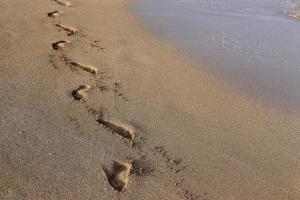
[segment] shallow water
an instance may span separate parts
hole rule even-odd
[[[259,101],[291,113],[300,113],[300,22],[287,16],[289,12],[299,10],[300,0],[178,0],[138,0],[134,6],[134,10],[152,30],[161,36],[171,40],[180,47],[197,62],[201,62],[206,70],[222,78],[245,94]]]

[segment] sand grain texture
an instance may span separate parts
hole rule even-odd
[[[58,6],[54,1],[20,1],[0,0],[0,90],[2,94],[0,102],[0,199],[101,199],[105,200],[118,199],[168,200],[197,199],[243,199],[247,200],[260,199],[269,200],[298,199],[300,195],[300,162],[299,158],[300,124],[299,116],[290,116],[247,99],[208,74],[199,70],[194,66],[170,44],[157,38],[144,31],[143,26],[139,21],[128,9],[129,1],[119,0],[100,0],[72,1],[72,8]],[[102,166],[113,166],[114,161],[135,160],[142,157],[152,168],[146,176],[130,175],[130,164],[121,170],[112,170],[110,176],[103,172]],[[83,82],[91,86],[87,96],[80,101],[75,101],[70,92]],[[59,51],[52,50],[51,44],[65,37],[65,31],[72,35],[71,45],[60,46],[66,42],[54,45]],[[137,133],[129,131],[124,124],[98,117],[104,112],[121,122],[127,122],[135,128]],[[75,62],[74,66],[83,69],[74,71],[70,68],[66,58],[97,64],[97,68]],[[128,145],[121,138],[111,134],[112,130],[135,141],[135,146]],[[46,14],[62,7],[67,14],[57,16],[53,19]],[[80,35],[71,33],[78,29],[61,24],[71,24],[80,29]]]

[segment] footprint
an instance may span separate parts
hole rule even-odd
[[[69,26],[61,24],[56,24],[56,26],[62,29],[67,32],[69,36],[72,35],[74,35],[78,33],[78,30],[76,28]]]
[[[135,136],[135,132],[133,128],[128,125],[127,125],[124,123],[119,122],[115,122],[108,120],[104,119],[103,117],[99,117],[97,121],[99,124],[115,132],[121,136],[130,140],[131,141],[133,141]]]
[[[87,85],[81,85],[75,90],[73,90],[72,95],[73,96],[75,100],[80,100],[86,96],[88,91],[91,89],[91,86]]]
[[[52,48],[55,50],[59,50],[63,48],[66,44],[70,43],[70,41],[65,40],[62,40],[52,43]]]
[[[85,71],[95,75],[98,74],[99,70],[94,66],[92,65],[88,65],[80,63],[75,61],[71,61],[67,60],[66,63],[73,66],[78,67]]]
[[[112,187],[116,190],[120,192],[127,186],[129,179],[130,172],[131,170],[132,164],[128,163],[122,163],[114,160],[112,170],[110,171],[103,167],[103,169],[107,177],[108,181]]]
[[[71,6],[71,3],[69,1],[65,0],[53,0],[56,2],[61,5],[69,7]]]
[[[50,17],[54,18],[60,15],[60,14],[64,14],[63,13],[62,11],[55,11],[47,13],[48,17]]]

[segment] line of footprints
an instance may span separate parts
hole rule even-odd
[[[103,169],[107,177],[109,184],[116,190],[120,192],[127,186],[133,163],[128,161],[129,162],[124,162],[114,161],[111,170],[109,170],[103,167]],[[103,114],[98,114],[97,122],[102,126],[107,129],[129,140],[133,144],[135,133],[134,128],[126,124],[127,123],[118,122],[105,118]],[[72,41],[66,40],[59,40],[59,41],[52,43],[52,48],[62,53],[65,65],[71,67],[80,69],[90,73],[93,75],[97,75],[100,71],[94,66],[81,63],[68,58],[64,55],[62,50]],[[72,91],[72,95],[75,100],[81,100],[85,98],[88,92],[91,88],[91,85],[80,85],[77,89]],[[72,36],[78,34],[79,32],[76,28],[59,23],[55,23],[55,26],[62,30],[66,32],[68,36]],[[64,0],[52,0],[61,5],[67,7],[71,7],[72,5],[70,1]],[[64,13],[58,10],[47,13],[48,17],[55,18]]]
[[[153,169],[146,166],[138,160],[132,160],[124,162],[114,161],[110,170],[102,166],[103,171],[106,175],[108,182],[113,189],[119,192],[123,191],[128,184],[130,174],[139,175],[150,173]],[[85,106],[89,112],[96,116],[96,120],[99,125],[129,141],[132,147],[135,143],[134,142],[136,133],[135,128],[128,124],[117,120],[113,120],[107,117],[102,113],[92,108],[85,104]],[[63,49],[72,42],[69,40],[60,40],[52,43],[52,48],[58,52],[64,64],[72,69],[80,69],[89,73],[94,76],[98,74],[102,75],[97,67],[79,62],[69,58],[65,55]],[[158,147],[154,150],[159,153],[165,159],[167,168],[175,174],[183,170],[184,168],[181,159],[173,159],[169,156],[167,154],[166,150],[162,147]],[[86,103],[85,98],[92,87],[89,85],[80,85],[79,87],[71,92],[74,99],[83,103]],[[66,32],[68,36],[82,36],[78,29],[64,24],[55,22],[54,24],[57,28]],[[126,101],[128,100],[121,91],[121,86],[119,82],[113,82],[113,92],[118,96],[122,98]],[[198,198],[199,194],[193,194],[191,191],[179,188],[183,196],[187,199],[193,200]],[[73,5],[67,0],[52,0],[62,6],[70,7]],[[56,19],[55,18],[64,13],[58,10],[47,13],[48,17]],[[105,91],[108,89],[103,84],[101,79],[96,85],[101,91]],[[99,47],[96,39],[91,46],[94,47]],[[177,187],[180,183],[176,183]],[[105,48],[99,48],[102,50]]]

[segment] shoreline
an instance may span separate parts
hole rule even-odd
[[[219,82],[226,87],[233,89],[237,94],[242,96],[250,101],[254,101],[269,109],[281,112],[290,115],[299,116],[298,102],[296,100],[299,95],[297,88],[298,83],[296,73],[298,59],[294,60],[292,55],[296,54],[297,50],[293,45],[290,45],[291,41],[297,42],[292,33],[297,32],[297,25],[286,13],[275,17],[270,15],[270,22],[260,19],[262,13],[259,13],[255,16],[260,23],[266,26],[265,32],[271,35],[270,31],[277,32],[273,25],[282,23],[277,18],[281,17],[285,26],[291,28],[295,27],[291,32],[285,36],[280,32],[272,37],[275,38],[281,37],[286,38],[291,38],[280,42],[290,46],[290,51],[286,51],[279,46],[271,45],[272,40],[267,40],[267,38],[253,37],[247,40],[247,36],[257,35],[265,30],[259,26],[255,26],[252,20],[248,19],[253,28],[252,32],[240,30],[244,20],[239,19],[241,16],[233,18],[224,16],[224,18],[217,17],[218,10],[215,10],[216,16],[212,14],[206,14],[213,10],[197,8],[197,4],[193,9],[188,4],[180,10],[180,5],[185,6],[184,2],[166,2],[161,4],[161,9],[159,1],[148,2],[141,0],[141,2],[136,2],[132,9],[134,13],[141,17],[141,21],[147,25],[146,30],[151,32],[157,37],[161,37],[174,43],[181,54],[190,59],[195,67],[199,66],[199,70],[213,77],[215,82]],[[237,36],[230,36],[230,29],[225,27],[228,27],[234,27],[236,35],[243,35],[244,40]],[[228,43],[226,47],[222,47],[221,40],[225,39]],[[254,46],[248,44],[257,42],[263,44]],[[279,56],[274,55],[274,52],[281,52]],[[232,20],[238,21],[234,26]],[[214,37],[213,41],[209,41],[210,37]],[[220,28],[215,27],[220,23]],[[233,51],[239,47],[239,51]],[[218,37],[221,33],[225,35]],[[257,50],[260,56],[256,55]],[[245,54],[240,54],[241,50]],[[253,60],[248,62],[248,58]],[[188,12],[194,13],[189,15]],[[262,39],[266,40],[265,44]]]
[[[242,97],[219,81],[194,66],[169,43],[160,39],[145,31],[140,20],[129,11],[130,1],[91,0],[86,2],[72,1],[70,7],[61,5],[54,1],[18,3],[11,4],[9,0],[0,3],[0,25],[6,33],[0,34],[1,42],[6,48],[0,52],[2,66],[0,88],[8,94],[0,101],[2,133],[0,139],[2,147],[0,153],[0,171],[3,175],[0,180],[0,196],[5,199],[25,198],[31,199],[207,199],[293,199],[300,195],[297,173],[300,169],[300,163],[297,156],[298,148],[294,141],[300,139],[297,133],[300,129],[299,119],[273,111]],[[47,14],[56,10],[60,12],[58,16],[48,18]],[[119,171],[113,168],[119,165],[126,170]],[[118,174],[125,178],[118,181]],[[129,176],[130,168],[134,169]]]

